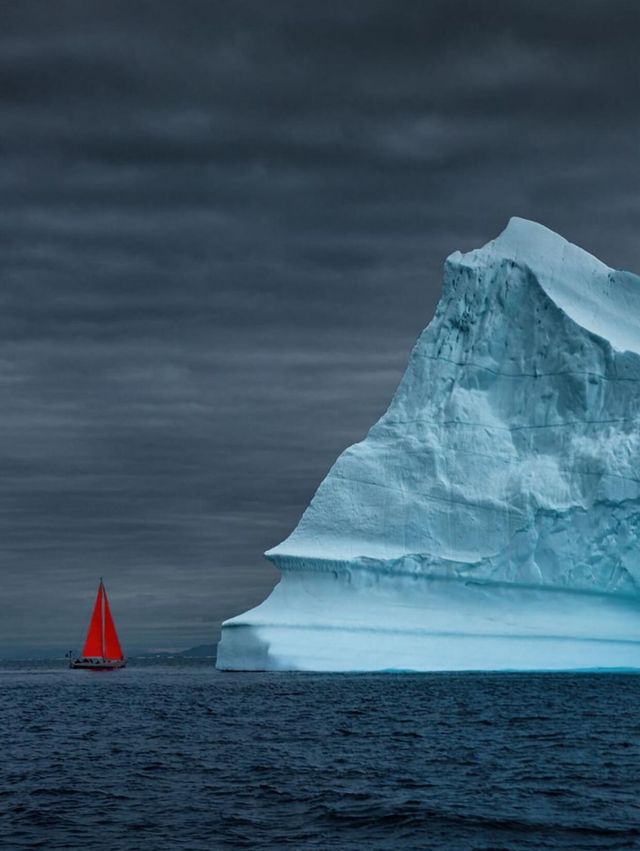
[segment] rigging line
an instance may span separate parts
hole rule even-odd
[[[101,577],[100,587],[101,586],[101,651],[102,659],[106,658],[105,653],[105,592]]]

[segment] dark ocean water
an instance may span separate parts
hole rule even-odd
[[[102,674],[46,666],[4,665],[0,674],[0,847],[116,851],[208,851],[219,848],[278,849],[614,849],[640,848],[640,675],[343,675],[218,673],[207,663],[135,667]]]

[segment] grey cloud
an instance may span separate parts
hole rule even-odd
[[[442,262],[452,250],[473,248],[496,235],[513,213],[538,219],[617,266],[640,269],[637,62],[640,15],[636,2],[443,2],[236,0],[166,2],[75,0],[5,3],[0,44],[0,410],[0,654],[77,646],[97,577],[104,573],[128,650],[213,641],[221,619],[258,602],[277,578],[260,553],[289,533],[337,453],[363,435],[388,404],[414,340],[438,302]]]

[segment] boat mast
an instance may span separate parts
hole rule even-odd
[[[102,576],[100,579],[101,595],[101,655],[104,660],[105,657],[105,593]]]

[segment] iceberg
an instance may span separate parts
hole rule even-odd
[[[263,604],[224,622],[217,663],[221,669],[348,671],[403,670],[555,670],[640,668],[640,276],[613,269],[540,224],[514,217],[500,237],[466,254],[455,252],[445,261],[443,293],[432,321],[420,336],[390,407],[362,441],[348,448],[335,462],[291,536],[265,554],[282,572],[279,583]]]

